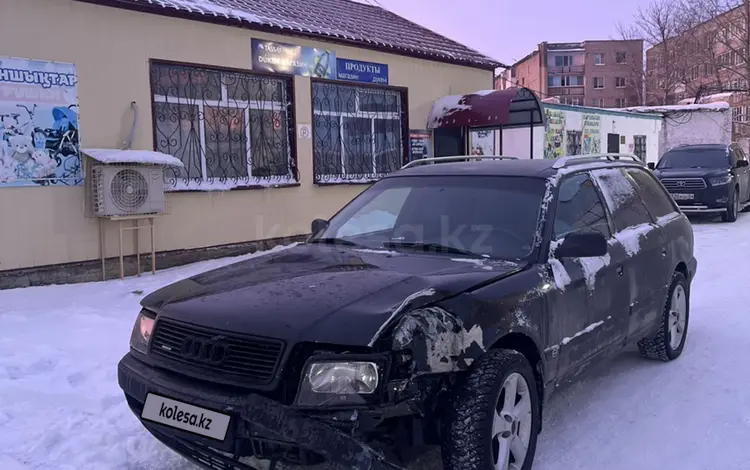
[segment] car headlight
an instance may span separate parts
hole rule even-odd
[[[311,391],[315,393],[344,394],[373,394],[377,388],[379,380],[377,365],[372,362],[323,362],[321,363],[313,363],[309,366],[306,378],[310,386]]]
[[[360,404],[365,402],[365,396],[372,395],[377,391],[380,378],[379,366],[375,362],[363,361],[328,361],[310,363],[303,374],[296,403],[301,406],[344,405]]]
[[[139,313],[131,334],[130,345],[131,348],[143,354],[147,354],[150,339],[151,338],[156,315],[144,309]]]
[[[731,182],[732,178],[731,175],[724,175],[724,176],[713,178],[712,177],[709,181],[712,186],[716,186],[725,185]]]

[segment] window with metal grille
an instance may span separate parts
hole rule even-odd
[[[312,84],[314,181],[319,184],[362,182],[374,181],[400,168],[405,160],[407,129],[407,107],[405,91],[393,88],[354,86],[314,80]]]
[[[229,189],[237,187],[269,186],[296,182],[296,163],[292,149],[294,138],[292,95],[292,82],[290,78],[256,74],[238,71],[151,61],[151,79],[155,149],[174,156],[182,161],[184,168],[170,167],[165,168],[165,181],[171,190]]]
[[[643,135],[634,135],[634,153],[637,157],[643,161],[647,160],[646,159],[647,140],[647,136]]]

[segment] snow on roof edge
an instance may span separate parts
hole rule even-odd
[[[729,103],[720,100],[719,102],[700,104],[672,105],[650,106],[640,106],[636,107],[620,108],[621,111],[636,113],[659,113],[664,114],[680,112],[721,112],[730,109]]]
[[[183,163],[175,157],[161,152],[146,150],[98,149],[81,149],[82,152],[98,162],[108,164],[123,163],[164,165],[171,166],[184,167]]]

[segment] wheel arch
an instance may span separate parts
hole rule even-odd
[[[686,280],[689,280],[691,276],[690,275],[688,267],[686,263],[682,261],[680,261],[675,268],[675,272],[679,272],[685,276]]]
[[[542,416],[545,392],[544,377],[544,363],[541,351],[536,342],[529,336],[523,333],[516,332],[512,332],[501,337],[492,344],[489,349],[507,349],[516,351],[523,355],[529,362],[532,368],[534,375],[539,398],[540,410],[540,416]]]

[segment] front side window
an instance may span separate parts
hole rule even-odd
[[[600,188],[612,216],[614,228],[618,232],[645,223],[651,223],[651,217],[639,194],[636,186],[626,175],[622,168],[594,170],[591,173]]]
[[[404,131],[407,105],[404,91],[380,87],[361,87],[334,83],[312,82],[314,181],[319,184],[374,181],[398,169],[403,165],[406,147]]]
[[[609,239],[610,231],[605,210],[601,199],[591,179],[585,173],[568,177],[561,182],[558,193],[558,200],[555,212],[553,239],[560,240],[570,233],[581,232],[597,232]]]
[[[266,186],[295,181],[295,162],[292,156],[291,144],[293,140],[291,79],[194,66],[180,65],[151,61],[151,81],[156,150],[176,157],[182,161],[184,168],[169,167],[165,168],[165,181],[171,190],[212,189],[228,189],[246,186]]]
[[[415,248],[441,251],[436,245],[447,247],[446,254],[456,256],[457,252],[499,259],[515,260],[529,257],[535,246],[538,222],[546,187],[545,180],[536,178],[485,176],[413,176],[388,178],[378,181],[350,203],[331,219],[329,227],[311,239],[342,238],[371,249],[411,250]]]
[[[681,168],[710,168],[721,169],[730,167],[730,151],[726,148],[679,148],[668,151],[664,154],[656,166],[657,169]]]
[[[665,191],[652,174],[642,169],[628,168],[625,173],[632,179],[639,190],[640,195],[648,210],[654,218],[658,218],[674,212],[677,210],[670,196]]]

